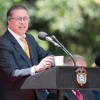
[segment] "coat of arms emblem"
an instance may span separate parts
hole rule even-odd
[[[76,76],[78,84],[81,84],[79,85],[83,86],[83,84],[85,84],[87,80],[87,71],[83,68],[79,68],[74,72],[76,72]]]

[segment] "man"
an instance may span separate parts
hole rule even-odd
[[[4,34],[4,35],[0,37],[0,95],[2,99],[3,100],[37,100],[37,94],[36,90],[20,90],[20,87],[23,83],[26,78],[27,77],[31,75],[36,75],[34,74],[45,70],[51,67],[52,62],[53,58],[50,52],[45,51],[40,47],[32,36],[26,33],[26,32],[28,29],[29,20],[28,10],[22,5],[15,5],[9,9],[7,13],[7,22],[8,26],[7,30]]]
[[[81,93],[81,97],[83,98],[79,99],[78,98],[76,95],[77,94],[76,90],[64,90],[63,93],[63,100],[95,100],[95,98],[93,92],[89,90],[78,90],[79,93]],[[86,67],[86,63],[84,58],[78,55],[74,55],[73,57],[75,60],[77,66],[82,66]],[[51,90],[47,98],[47,100],[57,100],[57,91],[53,90]],[[72,58],[69,57],[65,62],[68,66],[74,66],[74,64]]]

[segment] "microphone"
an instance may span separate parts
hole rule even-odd
[[[60,47],[52,38],[52,36],[48,36],[48,34],[44,32],[39,32],[38,37],[38,38],[42,40],[46,40],[54,44],[55,46]]]
[[[46,40],[46,36],[48,36],[48,34],[44,32],[39,32],[38,37],[38,38],[42,40]]]
[[[48,34],[44,32],[39,32],[38,37],[39,39],[44,40],[50,41],[52,43],[56,46],[61,47],[59,48],[63,48],[61,49],[66,52],[72,59],[75,67],[76,67],[76,63],[73,57],[69,51],[58,41],[54,35],[50,36],[48,36]]]

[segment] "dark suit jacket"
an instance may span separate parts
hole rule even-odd
[[[49,55],[51,55],[51,53],[45,51],[40,47],[32,36],[28,34],[26,34],[26,38],[29,48],[31,58],[29,59],[25,52],[24,51],[14,37],[10,34],[8,30],[7,30],[4,35],[0,37],[0,95],[2,99],[3,100],[37,100],[36,90],[21,90],[19,89],[21,85],[22,85],[24,80],[30,75],[30,67],[34,66],[32,65],[37,65],[43,58]],[[15,71],[15,70],[18,70],[16,74]]]
[[[63,100],[78,100],[78,99],[75,95],[71,90],[64,90],[63,93]],[[92,91],[88,90],[80,90],[81,94],[83,95],[83,99],[86,100],[95,100],[95,97]],[[57,91],[55,90],[51,90],[49,96],[48,94],[47,100],[57,100]]]
[[[46,99],[48,95],[49,94],[45,91],[47,90],[39,90],[38,93],[38,100],[46,100]]]
[[[93,92],[96,98],[96,100],[100,100],[100,90],[93,90]]]

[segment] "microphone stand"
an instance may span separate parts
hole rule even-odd
[[[76,63],[73,57],[69,51],[58,41],[54,35],[52,35],[52,39],[57,42],[58,45],[59,43],[60,48],[64,49],[62,50],[64,51],[72,58],[74,65],[76,68]]]
[[[69,51],[58,41],[54,35],[52,35],[52,37],[53,41],[54,41],[58,44],[61,49],[62,47],[62,50],[66,52],[72,59],[75,67],[76,67],[76,63],[73,57]],[[62,89],[58,89],[57,92],[57,100],[63,100],[63,90]]]

